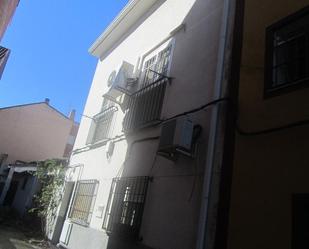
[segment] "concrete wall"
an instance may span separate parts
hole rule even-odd
[[[17,107],[0,109],[0,153],[9,154],[6,163],[12,163],[16,160],[29,161],[37,161],[55,158],[62,158],[64,154],[65,149],[73,122],[49,106],[45,103],[39,103],[41,104],[27,105]]]
[[[0,5],[0,42],[5,32],[7,27],[9,24],[17,6],[19,2],[19,0],[1,0]]]
[[[70,237],[68,247],[72,249],[84,248],[91,233],[91,243],[86,244],[88,249],[97,249],[97,242],[101,248],[107,248],[104,241],[103,219],[100,207],[104,207],[104,215],[110,189],[112,178],[116,176],[153,176],[154,180],[150,183],[144,212],[140,235],[144,238],[141,244],[154,248],[169,249],[167,248],[190,249],[195,247],[196,235],[199,213],[201,186],[202,185],[208,134],[208,124],[210,114],[208,110],[189,115],[194,122],[203,126],[203,134],[199,142],[199,152],[196,159],[192,159],[181,156],[176,163],[156,155],[158,140],[148,141],[131,145],[137,139],[161,135],[159,126],[138,131],[126,136],[125,140],[116,143],[114,153],[111,159],[107,159],[105,145],[90,149],[85,148],[87,138],[91,123],[91,118],[82,118],[81,124],[74,149],[84,148],[84,152],[75,153],[71,158],[71,165],[84,164],[80,179],[99,179],[99,189],[95,204],[94,211],[89,228],[84,227],[74,224]],[[135,27],[131,29],[117,47],[106,56],[99,60],[84,112],[88,117],[99,113],[103,101],[102,96],[107,90],[107,81],[109,76],[124,60],[134,65],[138,64],[149,51],[170,35],[170,32],[180,25],[185,24],[186,28],[176,33],[169,41],[174,44],[170,75],[175,78],[167,88],[162,114],[162,118],[167,118],[200,106],[213,100],[212,93],[215,76],[218,45],[222,8],[222,0],[190,0],[186,1],[172,0],[158,2]],[[119,107],[116,119],[113,136],[122,135],[122,122],[124,115]],[[77,174],[81,171],[77,170],[74,179],[78,179]]]
[[[271,248],[291,248],[292,238],[292,193],[308,193],[309,186],[307,177],[309,173],[308,163],[309,159],[308,152],[308,144],[309,134],[307,125],[258,136],[245,136],[237,135],[236,139],[235,160],[232,190],[232,198],[230,215],[229,248],[248,248],[252,249]],[[244,32],[240,81],[239,98],[239,125],[242,130],[253,132],[284,125],[305,119],[309,116],[309,89],[301,89],[264,100],[264,73],[265,31],[266,27],[283,18],[309,5],[309,0],[294,1],[290,0],[276,0],[272,1],[264,0],[259,1],[247,0],[245,9]]]

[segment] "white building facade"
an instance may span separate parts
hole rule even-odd
[[[70,249],[127,248],[194,249],[199,242],[200,225],[203,202],[202,194],[208,149],[211,112],[210,103],[224,101],[214,95],[214,86],[217,79],[220,47],[220,35],[225,8],[224,1],[219,0],[134,0],[129,2],[125,8],[90,48],[90,53],[99,59],[74,148],[67,177],[68,184],[74,187],[68,209],[60,214],[66,216],[60,239],[60,245]]]

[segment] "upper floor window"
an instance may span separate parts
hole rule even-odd
[[[162,50],[157,54],[146,60],[144,64],[143,71],[143,78],[142,87],[146,86],[154,82],[159,79],[163,76],[167,76],[171,58],[172,45],[171,44],[166,47],[166,48]]]
[[[309,86],[309,7],[283,19],[267,28],[266,33],[265,82],[265,96],[271,96],[305,86]]]
[[[127,112],[123,124],[123,129],[126,133],[132,131],[160,122],[161,115],[167,82],[169,82],[168,73],[171,61],[172,43],[170,42],[164,49],[158,50],[144,58],[143,69],[143,73],[140,82],[139,90],[130,95],[127,105]]]
[[[105,140],[111,138],[112,134],[114,119],[115,112],[118,110],[114,103],[106,99],[104,99],[102,105],[101,110],[98,114],[93,117],[92,123],[90,127],[89,134],[88,132],[87,144],[94,143]]]

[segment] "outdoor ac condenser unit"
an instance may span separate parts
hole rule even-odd
[[[128,94],[128,79],[131,79],[133,75],[134,66],[131,64],[125,61],[124,60],[119,68],[119,69],[112,72],[109,77],[107,84],[109,88],[107,92],[104,95],[104,97],[114,102],[117,102],[117,98],[121,95],[125,93],[126,94]]]
[[[192,148],[193,127],[194,128],[193,122],[189,118],[184,116],[179,118],[168,121],[163,123],[161,133],[158,151],[158,153],[164,155],[172,157],[175,153],[180,153],[185,154],[190,156]]]

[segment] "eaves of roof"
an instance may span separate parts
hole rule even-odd
[[[158,0],[131,0],[125,7],[109,26],[107,28],[98,38],[92,45],[89,49],[89,53],[99,58],[106,53],[111,50],[117,41],[119,41],[136,22],[151,9]]]

